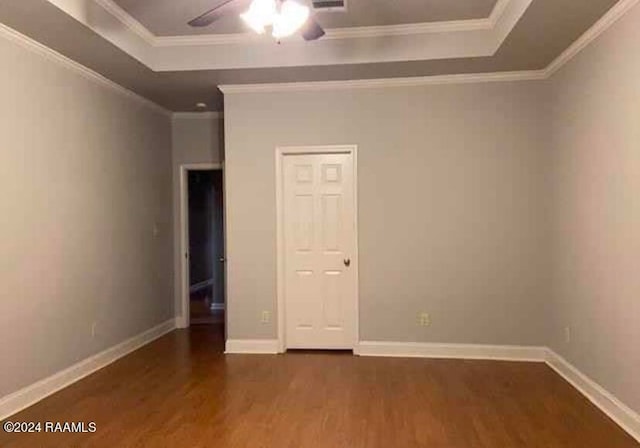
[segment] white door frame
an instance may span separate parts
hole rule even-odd
[[[355,334],[353,344],[354,351],[359,341],[359,264],[358,249],[359,245],[358,236],[358,202],[357,159],[357,145],[326,145],[324,146],[296,146],[276,147],[275,152],[276,168],[275,166],[276,182],[277,236],[277,284],[276,301],[278,326],[277,330],[278,340],[278,352],[283,354],[286,350],[285,313],[284,274],[284,256],[285,252],[283,231],[284,227],[283,169],[283,160],[286,155],[315,154],[351,154],[353,159],[354,224],[355,252],[351,257],[355,262],[355,280],[356,284],[355,305]]]
[[[189,274],[188,252],[189,248],[188,213],[188,171],[198,171],[221,170],[223,178],[223,198],[224,196],[224,163],[197,163],[195,164],[180,164],[180,252],[179,252],[181,272],[181,286],[180,290],[181,316],[180,328],[186,328],[190,327]],[[225,259],[226,257],[226,215],[223,211],[223,232],[225,243]],[[227,313],[225,313],[225,325],[226,323]],[[225,265],[225,278],[226,276],[226,263]],[[225,295],[225,305],[226,303],[226,293]]]

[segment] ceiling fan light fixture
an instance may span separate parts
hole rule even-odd
[[[310,15],[310,11],[309,7],[300,4],[293,0],[286,0],[281,4],[279,14],[275,14],[273,17],[273,27],[272,34],[274,38],[278,39],[290,36],[300,29],[307,21]]]
[[[273,24],[277,15],[277,9],[276,0],[253,0],[248,10],[240,16],[249,27],[257,33],[262,34],[265,32],[265,27]]]

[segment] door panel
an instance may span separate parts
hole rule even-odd
[[[342,292],[343,287],[342,282],[342,272],[338,271],[327,271],[323,273],[322,298],[324,323],[325,329],[342,329],[344,325],[343,322],[343,317],[342,301],[344,300]]]
[[[341,196],[337,195],[322,195],[322,215],[323,219],[322,226],[322,232],[323,236],[322,243],[322,249],[326,252],[335,252],[339,251],[340,245],[340,230]]]
[[[312,251],[314,227],[313,195],[308,194],[295,195],[294,214],[295,212],[295,225],[296,229],[295,234],[296,238],[295,245],[295,250],[299,252],[307,252]]]
[[[285,339],[287,348],[349,349],[354,347],[356,326],[356,267],[354,257],[356,244],[355,237],[355,207],[353,165],[352,153],[334,154],[292,154],[283,156],[283,184],[284,278]]]

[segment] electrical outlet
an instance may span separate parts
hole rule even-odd
[[[268,311],[264,311],[262,312],[261,321],[264,325],[265,324],[270,322],[270,312]]]
[[[418,321],[420,326],[428,327],[431,323],[431,321],[429,313],[424,312],[420,312],[418,316]]]
[[[564,335],[565,343],[569,344],[571,341],[571,327],[568,326],[564,328]]]
[[[91,326],[91,337],[94,338],[96,337],[97,331],[97,327],[98,323],[95,321],[94,321]]]

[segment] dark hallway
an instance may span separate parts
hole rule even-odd
[[[207,170],[205,171],[190,171],[188,175],[189,219],[189,272],[190,320],[191,324],[202,324],[223,323],[225,306],[224,293],[224,249],[222,170]]]

